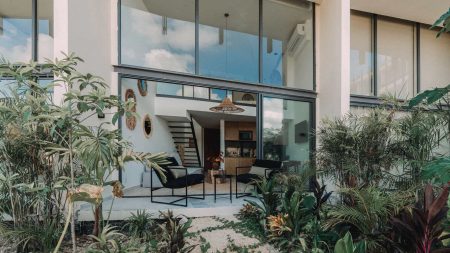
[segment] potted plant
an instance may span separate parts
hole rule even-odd
[[[207,159],[211,164],[211,166],[212,167],[208,168],[208,174],[206,178],[207,182],[209,183],[213,183],[214,181],[214,175],[221,174],[219,173],[224,173],[224,170],[221,170],[220,164],[224,162],[223,153],[224,152],[220,152],[219,154],[212,155],[207,158]],[[218,183],[222,183],[222,179],[220,179],[219,178]]]

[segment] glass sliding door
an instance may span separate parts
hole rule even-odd
[[[282,161],[300,161],[302,162],[309,161],[310,157],[311,129],[312,125],[311,118],[311,103],[270,97],[264,97],[263,102],[263,114],[262,125],[263,131],[262,135],[263,143],[263,159]]]

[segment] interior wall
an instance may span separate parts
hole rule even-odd
[[[133,79],[123,78],[121,82],[122,86],[122,96],[124,96],[126,90],[131,88],[134,92],[136,97],[136,111],[139,116],[135,129],[131,130],[126,127],[125,117],[122,117],[122,136],[133,144],[134,150],[137,152],[151,152],[149,153],[165,152],[169,155],[179,158],[169,129],[165,120],[155,115],[156,85],[154,82],[148,82],[148,94],[144,97],[140,96],[137,86],[137,80]],[[144,168],[141,164],[131,162],[125,165],[125,168],[122,174],[122,183],[126,188],[140,185]],[[146,114],[149,114],[152,122],[152,132],[149,138],[145,137],[143,129],[143,120]]]

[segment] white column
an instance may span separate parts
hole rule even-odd
[[[54,38],[53,53],[54,57],[60,59],[64,57],[62,52],[66,53],[69,52],[69,4],[68,0],[57,0],[59,1],[54,1],[53,6],[54,21],[53,24]],[[63,96],[66,92],[67,88],[65,85],[54,86],[53,97],[53,101],[57,104],[61,104],[64,98]]]
[[[220,122],[220,150],[222,153],[224,157],[225,155],[225,120],[221,119]],[[222,162],[220,166],[221,169],[224,170],[225,166],[224,162]]]
[[[350,0],[327,0],[318,5],[316,9],[316,31],[317,75],[317,89],[318,93],[317,112],[317,121],[318,125],[322,119],[326,117],[333,118],[342,116],[348,112],[350,107]]]

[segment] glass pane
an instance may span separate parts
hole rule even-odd
[[[183,88],[184,93],[182,94],[186,97],[193,97],[194,93],[193,88],[193,86],[184,85]]]
[[[211,94],[210,99],[213,100],[218,100],[222,101],[227,95],[227,90],[217,89],[209,89],[211,90]]]
[[[208,88],[200,87],[194,87],[194,97],[196,98],[205,99],[209,99],[209,90]]]
[[[258,82],[258,47],[259,43],[258,39],[259,23],[258,0],[229,0],[225,1],[221,0],[200,0],[199,3],[199,71],[201,75],[211,76],[220,78],[250,82]]]
[[[422,26],[420,32],[420,72],[420,86],[421,90],[431,89],[437,87],[443,87],[450,84],[450,73],[449,69],[450,63],[450,33],[444,33],[438,38],[436,38],[437,30],[429,30],[429,26]]]
[[[31,60],[32,56],[31,47],[32,25],[31,14],[32,16],[32,1],[26,0],[0,0],[0,52],[9,62],[27,62]]]
[[[232,94],[233,102],[236,103],[245,104],[256,105],[256,94],[243,92],[237,92],[233,91]]]
[[[121,63],[159,69],[182,72],[194,73],[195,67],[195,0],[121,0]]]
[[[51,59],[53,58],[53,37],[54,39],[53,30],[53,0],[39,0],[38,3],[38,32],[38,62],[44,62],[46,58]]]
[[[414,24],[409,22],[405,22],[387,18],[380,18],[377,23],[377,48],[378,52],[377,59],[377,69],[378,95],[389,94],[394,95],[398,98],[411,98],[414,94],[414,51]]]
[[[183,94],[182,89],[182,85],[177,84],[165,83],[157,83],[157,94],[160,95],[180,96],[184,95]]]
[[[263,29],[262,54],[263,66],[262,73],[263,83],[270,84],[276,86],[284,86],[312,90],[313,86],[313,38],[312,3],[308,1],[303,1],[281,0],[279,1],[263,0]]]
[[[263,104],[263,151],[264,159],[283,161],[305,161],[309,160],[310,142],[310,129],[311,125],[310,118],[310,103],[297,101],[287,100],[276,98],[264,97]]]
[[[371,16],[369,15],[356,12],[352,12],[351,19],[351,49],[350,53],[351,73],[350,77],[351,79],[351,94],[360,95],[374,95],[372,87],[373,78],[372,75],[372,64],[373,60],[372,47],[372,23]]]

